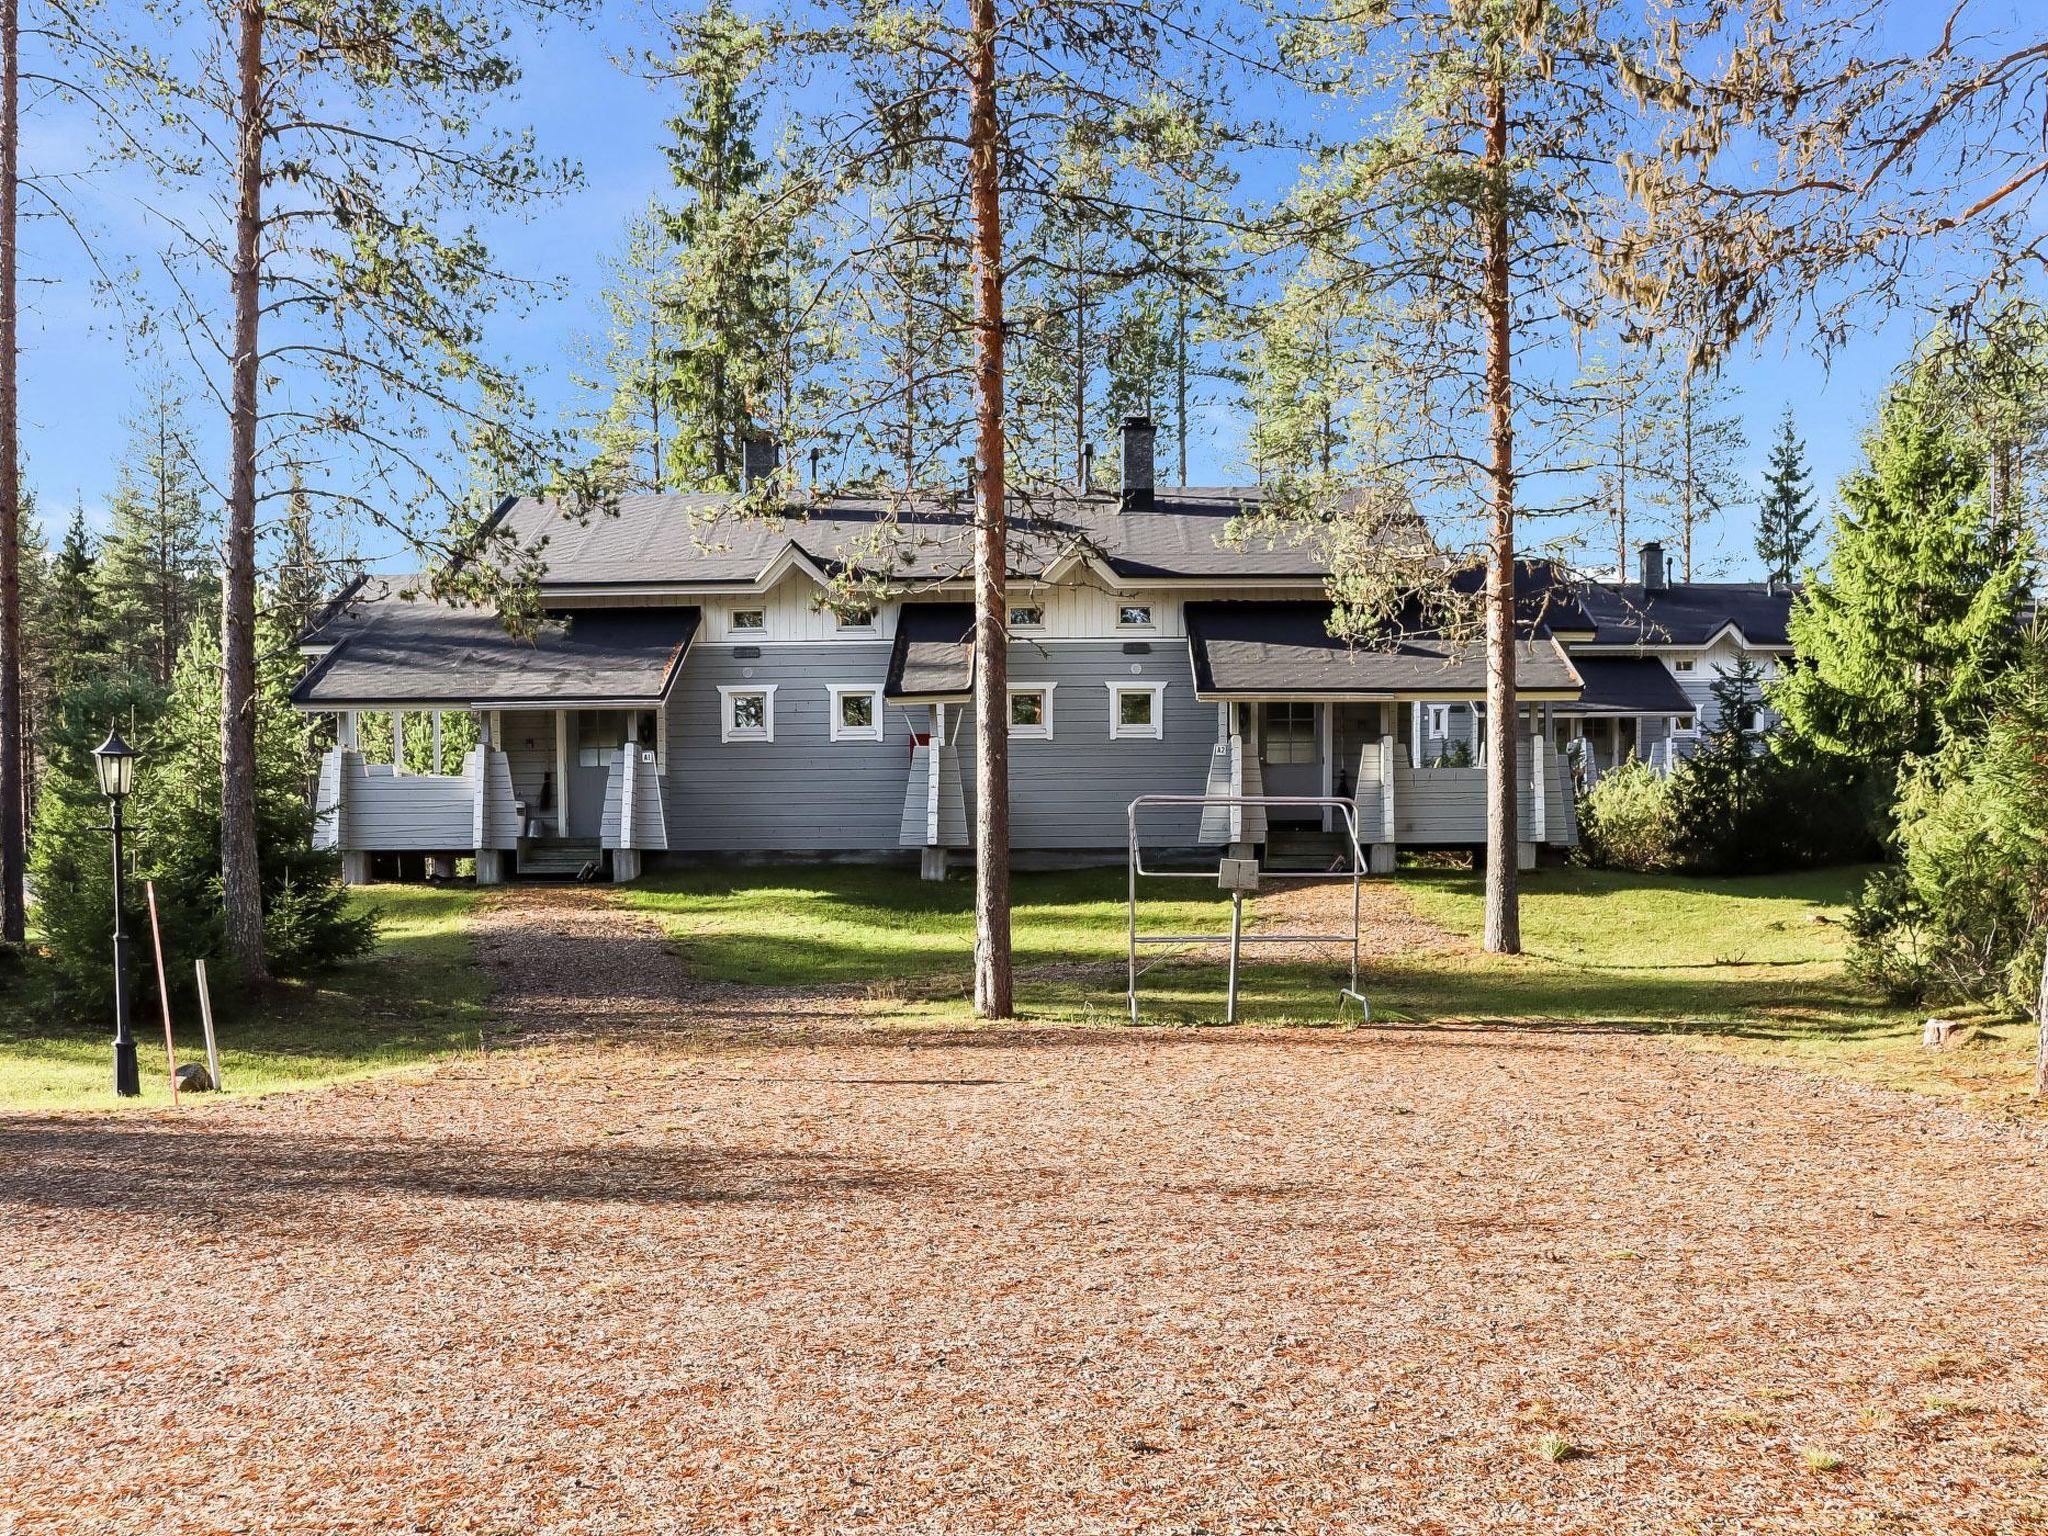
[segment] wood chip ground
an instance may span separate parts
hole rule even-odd
[[[533,1030],[431,1073],[171,1113],[0,1119],[0,1533],[1273,1532],[2040,1532],[2048,1529],[2048,1146],[2039,1132],[1905,1096],[1775,1072],[1616,1033],[1423,1028],[1298,1034],[1044,1029],[915,1033],[856,1018],[841,999],[741,998],[681,982],[659,932],[587,891],[499,897],[486,920],[487,955]]]

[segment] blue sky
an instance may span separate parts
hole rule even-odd
[[[561,288],[497,338],[501,349],[534,373],[542,406],[560,409],[573,397],[567,374],[577,335],[593,326],[599,259],[616,244],[626,219],[669,186],[661,148],[670,102],[617,67],[613,58],[649,41],[641,9],[622,5],[588,26],[557,30],[528,59],[527,78],[509,115],[533,123],[543,149],[581,163],[582,186],[531,219],[492,227],[494,245],[509,269],[556,279]],[[139,380],[160,361],[162,340],[139,341],[110,320],[107,306],[89,289],[87,263],[71,238],[47,223],[30,232],[27,244],[22,405],[28,473],[48,523],[62,521],[75,501],[102,527],[124,433],[122,419],[136,404]],[[1730,365],[1751,441],[1745,483],[1755,485],[1782,409],[1794,407],[1824,503],[1857,457],[1857,439],[1891,370],[1910,347],[1915,321],[1895,316],[1856,336],[1824,367],[1794,334],[1775,337]],[[143,259],[155,235],[132,180],[111,174],[79,182],[74,196],[106,261]],[[81,118],[45,113],[26,137],[30,164],[81,170],[90,160],[90,130]],[[1755,575],[1746,508],[1731,515],[1711,539],[1705,565],[1732,578]],[[1247,474],[1228,452],[1238,437],[1235,425],[1219,422],[1213,436],[1224,450],[1197,455],[1196,480],[1242,482]]]

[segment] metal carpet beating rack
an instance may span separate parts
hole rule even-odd
[[[1369,1001],[1358,989],[1361,889],[1366,863],[1357,835],[1356,806],[1349,799],[1319,796],[1226,796],[1155,794],[1136,797],[1128,806],[1127,996],[1131,1022],[1138,1023],[1138,947],[1228,942],[1229,952],[1225,1023],[1236,1023],[1240,953],[1243,943],[1350,944],[1349,984],[1338,992],[1339,1015],[1346,1001],[1358,1002],[1364,1018],[1370,1019]],[[1201,870],[1170,870],[1144,867],[1138,827],[1140,810],[1151,807],[1212,807],[1326,808],[1338,812],[1351,856],[1351,921],[1349,934],[1275,933],[1243,933],[1244,895],[1258,890],[1261,880],[1327,880],[1334,871],[1260,870],[1254,858],[1222,857],[1214,874]],[[1227,933],[1144,935],[1137,930],[1137,890],[1139,877],[1213,880],[1232,897],[1231,927]]]

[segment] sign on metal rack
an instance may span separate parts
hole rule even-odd
[[[1155,794],[1137,797],[1128,804],[1127,996],[1131,1022],[1139,1022],[1137,982],[1143,973],[1138,964],[1139,946],[1178,946],[1228,942],[1228,972],[1225,1022],[1236,1023],[1239,968],[1244,943],[1349,944],[1349,981],[1337,994],[1340,1015],[1346,1001],[1356,1001],[1366,1019],[1371,1015],[1368,1001],[1358,988],[1361,889],[1366,863],[1357,835],[1356,805],[1348,798],[1313,796],[1227,796]],[[1244,933],[1243,900],[1265,881],[1329,879],[1334,871],[1261,869],[1254,857],[1222,856],[1214,873],[1202,869],[1176,870],[1145,867],[1139,832],[1140,811],[1155,807],[1204,808],[1213,806],[1329,809],[1337,813],[1350,854],[1351,916],[1349,933]],[[1140,934],[1138,926],[1138,880],[1147,878],[1209,880],[1231,895],[1231,923],[1228,933]]]

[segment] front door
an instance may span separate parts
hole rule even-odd
[[[1319,705],[1307,702],[1274,702],[1261,705],[1260,752],[1264,793],[1277,796],[1317,796],[1323,793]],[[1273,825],[1321,825],[1323,818],[1320,808],[1294,808],[1276,807],[1269,809],[1268,822]]]

